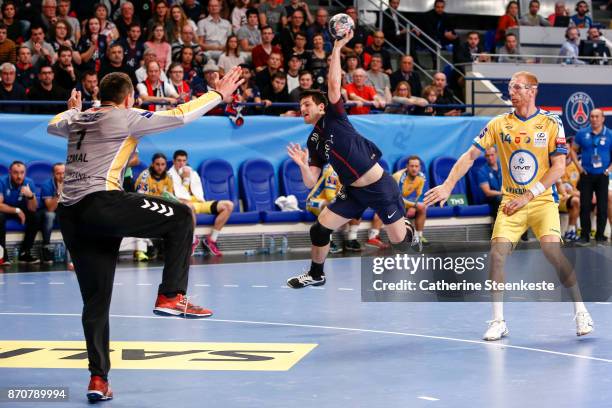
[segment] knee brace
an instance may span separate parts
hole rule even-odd
[[[415,229],[413,225],[406,219],[405,220],[406,230],[406,234],[404,240],[398,243],[391,243],[393,249],[397,252],[408,252],[412,248],[414,244],[413,239],[415,235]]]
[[[329,244],[330,240],[330,235],[334,231],[323,226],[317,221],[310,227],[310,236],[312,245],[319,247],[323,247]]]

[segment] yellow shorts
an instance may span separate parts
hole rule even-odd
[[[324,199],[320,199],[312,198],[314,199],[309,199],[306,204],[306,209],[317,217],[320,214],[324,207],[328,205],[329,201]]]
[[[559,212],[564,212],[564,213],[568,212],[567,203],[570,198],[571,200],[571,196],[569,199],[560,199],[558,209],[559,207]]]
[[[218,201],[214,200],[208,201],[200,201],[195,197],[192,196],[190,200],[195,210],[195,214],[216,214],[218,213],[217,209],[217,205]]]
[[[553,235],[561,238],[560,227],[560,220],[558,206],[549,196],[542,199],[537,199],[530,202],[513,215],[509,216],[504,214],[502,210],[505,204],[511,200],[511,198],[504,198],[499,208],[493,230],[492,238],[504,238],[513,243],[517,243],[524,232],[531,228],[535,236],[539,239],[547,235]]]

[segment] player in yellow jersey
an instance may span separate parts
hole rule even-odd
[[[577,241],[579,238],[576,232],[576,225],[580,212],[580,192],[577,187],[580,176],[580,171],[574,162],[568,157],[566,161],[566,166],[564,174],[556,184],[559,195],[559,211],[568,213],[569,218],[568,223],[568,227],[563,237],[564,241]],[[568,139],[568,148],[572,148],[571,147]]]
[[[492,119],[475,139],[472,147],[460,157],[443,184],[432,189],[426,193],[425,204],[430,205],[440,201],[443,206],[455,185],[468,171],[483,150],[495,144],[498,148],[503,177],[503,197],[493,230],[490,257],[489,279],[500,283],[504,282],[504,262],[523,233],[530,227],[539,240],[545,256],[553,264],[563,284],[569,291],[574,301],[576,332],[578,336],[590,333],[593,328],[593,322],[582,300],[573,268],[561,251],[560,223],[555,194],[551,187],[564,174],[567,150],[563,126],[558,117],[537,108],[535,104],[538,85],[537,76],[521,70],[513,75],[508,88],[514,110]],[[498,340],[507,335],[508,331],[503,314],[503,291],[492,291],[493,317],[483,338],[487,340]]]
[[[307,197],[306,205],[306,209],[316,216],[318,216],[325,207],[334,201],[336,195],[341,187],[338,177],[332,166],[328,164],[323,167],[321,175]],[[332,239],[330,242],[330,253],[336,253],[341,252],[341,250]]]
[[[416,238],[425,244],[428,243],[423,236],[423,230],[426,218],[426,208],[422,201],[426,179],[424,174],[421,170],[421,161],[419,157],[414,155],[407,158],[406,168],[400,170],[393,174],[394,180],[398,183],[406,211],[406,218],[415,218]],[[372,223],[372,227],[369,232],[368,240],[366,246],[382,249],[386,249],[389,245],[380,240],[379,233],[383,223],[379,216],[375,214]]]

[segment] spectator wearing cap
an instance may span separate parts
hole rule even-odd
[[[271,83],[272,75],[279,71],[282,71],[282,58],[281,54],[276,52],[272,52],[269,57],[267,67],[263,70],[257,73],[255,79],[257,86],[262,90],[267,87]]]
[[[227,42],[224,51],[219,58],[218,64],[220,69],[221,73],[229,72],[230,69],[238,65],[245,63],[244,55],[239,52],[239,44],[237,36],[231,35],[227,40]]]
[[[151,49],[145,49],[143,56],[143,65],[135,71],[135,75],[138,83],[145,81],[147,75],[146,71],[146,67],[150,61],[157,61],[157,56],[155,52]],[[162,71],[160,74],[160,80],[166,82],[168,81],[166,74]]]
[[[208,11],[209,15],[205,18],[198,21],[198,38],[201,46],[208,58],[212,58],[217,59],[222,52],[229,36],[232,34],[232,26],[229,21],[221,17],[221,0],[209,0],[208,5]]]
[[[168,110],[168,105],[175,105],[179,96],[175,88],[168,82],[162,81],[160,77],[161,73],[161,69],[157,61],[151,61],[146,65],[147,75],[145,81],[139,83],[136,88],[143,106],[150,111],[159,111]]]
[[[266,68],[267,62],[269,57],[272,52],[281,53],[282,55],[282,50],[280,46],[271,44],[274,40],[275,36],[273,29],[269,26],[261,27],[261,43],[255,46],[252,50],[252,63],[256,72],[258,72]]]
[[[243,25],[237,32],[236,34],[239,40],[242,52],[251,53],[254,48],[258,45],[262,43],[262,37],[260,31],[258,27],[258,13],[255,8],[251,8],[247,10],[247,24]]]
[[[302,63],[300,57],[296,55],[292,55],[288,62],[288,65],[286,70],[287,78],[286,76],[287,82],[287,88],[289,93],[299,86],[299,74],[302,69]]]
[[[280,116],[285,116],[287,112],[291,112],[290,115],[293,116],[293,111],[287,107],[276,107],[270,106],[274,103],[287,103],[291,102],[287,91],[286,80],[286,74],[279,71],[272,75],[271,83],[262,90],[262,101],[265,105],[264,112],[265,115]]]

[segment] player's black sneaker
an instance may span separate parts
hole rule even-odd
[[[18,262],[21,263],[36,264],[41,263],[39,259],[26,252],[23,252],[19,254],[18,258]]]
[[[357,252],[361,252],[362,251],[362,247],[361,246],[357,240],[349,240],[345,241],[344,246],[345,251]]]
[[[291,278],[287,280],[287,285],[292,288],[298,289],[299,288],[303,288],[307,286],[319,286],[324,285],[326,280],[324,274],[318,279],[310,275],[309,272],[304,273],[304,274]]]

